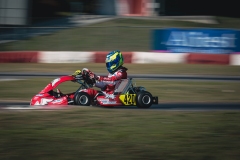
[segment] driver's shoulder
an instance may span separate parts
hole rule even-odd
[[[118,69],[117,72],[126,72],[128,69],[126,67],[122,67]]]

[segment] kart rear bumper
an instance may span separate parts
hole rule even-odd
[[[156,96],[154,97],[152,97],[153,104],[158,104],[158,97]]]

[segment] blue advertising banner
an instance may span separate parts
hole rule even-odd
[[[159,50],[163,50],[174,53],[203,53],[222,54],[226,54],[234,52],[240,52],[240,31],[238,30],[222,29],[184,29],[171,28],[167,29],[159,29],[153,30],[153,43],[152,50],[158,51]]]

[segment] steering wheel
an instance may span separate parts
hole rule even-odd
[[[96,82],[95,78],[91,78],[89,72],[88,72],[85,70],[82,71],[82,76],[86,83],[92,85],[94,85]]]

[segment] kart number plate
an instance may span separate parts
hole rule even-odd
[[[124,105],[136,105],[136,94],[127,94],[123,95],[119,95],[121,96],[119,97],[121,101]]]

